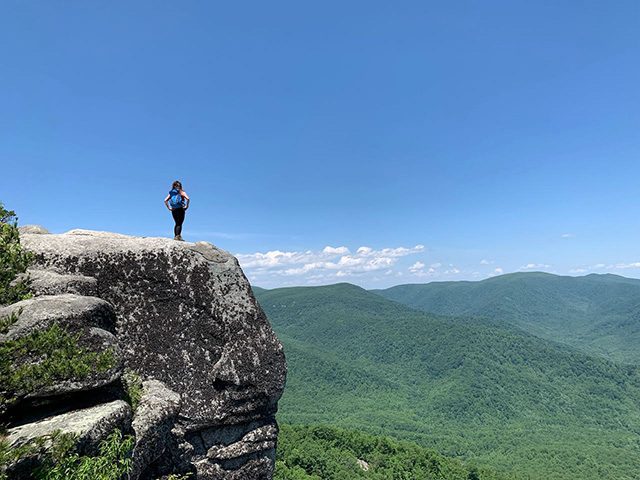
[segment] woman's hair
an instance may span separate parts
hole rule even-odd
[[[180,181],[177,180],[173,182],[172,187],[174,189],[182,190],[182,185]]]

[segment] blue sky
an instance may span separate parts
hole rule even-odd
[[[171,236],[173,224],[162,202],[172,180],[180,178],[193,201],[183,232],[187,240],[207,240],[237,255],[253,283],[267,287],[347,281],[368,287],[437,280],[476,279],[518,270],[540,270],[573,275],[605,271],[640,277],[640,194],[640,2],[634,1],[279,2],[139,1],[126,2],[10,1],[0,3],[0,159],[3,179],[0,200],[19,214],[21,224],[40,223],[54,232],[85,228],[149,236]]]

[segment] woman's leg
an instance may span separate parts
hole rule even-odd
[[[181,235],[182,225],[184,221],[185,215],[185,211],[183,208],[181,208],[172,210],[172,215],[175,222],[174,232],[174,236],[178,237]]]

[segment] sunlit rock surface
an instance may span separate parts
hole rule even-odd
[[[55,293],[56,297],[41,296],[27,302],[46,302],[48,298],[58,298],[74,304],[75,298],[86,299],[88,303],[104,301],[115,314],[115,336],[125,367],[136,372],[144,381],[146,396],[141,403],[144,415],[136,413],[131,431],[149,439],[149,445],[137,442],[134,477],[158,478],[165,474],[191,472],[201,479],[269,479],[273,474],[277,429],[274,416],[284,387],[286,371],[283,349],[252,293],[251,288],[236,259],[230,254],[207,243],[176,242],[170,239],[133,237],[111,233],[77,230],[62,234],[47,234],[46,230],[26,229],[21,232],[21,244],[36,255],[32,271],[35,294]],[[82,319],[86,326],[96,321],[104,328],[100,315]],[[65,317],[52,308],[50,317]],[[48,323],[38,316],[29,322]],[[79,297],[78,293],[90,293],[92,297]]]

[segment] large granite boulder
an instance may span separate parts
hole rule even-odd
[[[137,372],[142,378],[159,380],[182,398],[175,424],[171,431],[170,450],[163,455],[164,467],[178,466],[195,470],[202,479],[270,479],[273,469],[277,428],[274,417],[284,386],[286,371],[283,349],[252,293],[251,288],[236,259],[230,254],[204,242],[194,244],[161,238],[141,238],[101,232],[76,230],[61,235],[21,232],[22,245],[35,254],[35,269],[92,279],[92,292],[112,305],[116,313],[116,335],[127,367]]]

